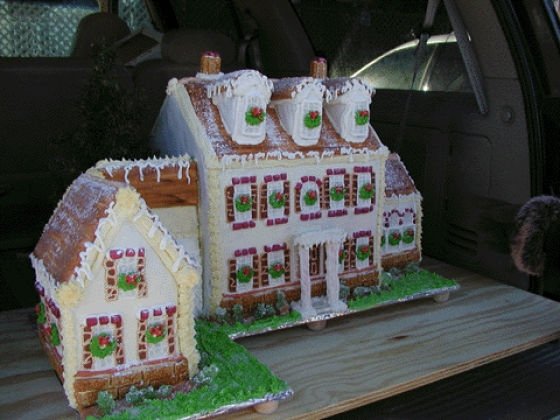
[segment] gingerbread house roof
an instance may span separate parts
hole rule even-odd
[[[86,244],[94,241],[97,228],[100,220],[106,216],[106,211],[115,200],[119,188],[127,188],[126,184],[106,180],[84,173],[71,184],[45,227],[41,236],[33,252],[34,256],[42,261],[46,269],[57,282],[67,282],[74,273],[75,268],[79,266],[81,261],[80,253],[86,249]]]
[[[363,80],[359,78],[342,77],[340,78],[325,79],[324,81],[327,91],[327,100],[333,100],[340,96],[345,94],[357,87],[363,89],[366,94],[371,97],[375,92],[372,86],[371,86]]]
[[[316,145],[303,147],[296,144],[282,127],[274,107],[269,105],[267,109],[266,136],[263,142],[257,145],[240,145],[233,141],[231,137],[227,132],[221,120],[217,106],[213,104],[207,93],[209,84],[215,82],[194,78],[187,78],[181,80],[175,89],[185,89],[189,96],[196,115],[201,123],[201,127],[218,159],[228,156],[245,155],[257,156],[262,155],[264,159],[279,159],[298,155],[302,157],[362,153],[364,149],[373,152],[383,147],[374,130],[370,128],[368,136],[364,142],[358,145],[350,144],[338,135],[327,115],[324,115],[320,138]]]
[[[406,169],[399,156],[395,153],[391,153],[386,161],[385,182],[386,185],[385,190],[386,197],[390,197],[396,195],[407,195],[418,192],[412,179]]]
[[[323,94],[325,88],[321,80],[310,77],[291,77],[289,78],[285,78],[273,80],[274,90],[272,96],[272,100],[289,99],[293,98],[306,87],[310,85],[317,85]]]

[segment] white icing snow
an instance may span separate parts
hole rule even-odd
[[[189,173],[190,165],[190,156],[185,154],[177,157],[172,157],[154,158],[142,160],[105,160],[97,163],[96,168],[104,170],[108,173],[110,177],[113,177],[113,171],[123,169],[125,173],[124,180],[128,185],[130,182],[128,176],[133,169],[137,168],[139,172],[140,181],[144,182],[144,175],[143,171],[149,168],[156,171],[157,182],[159,183],[161,179],[161,171],[166,168],[171,167],[177,167],[177,177],[180,181],[183,177],[182,173],[185,172],[185,178],[189,185],[191,181]]]

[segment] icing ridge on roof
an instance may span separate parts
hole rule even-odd
[[[322,80],[309,77],[288,77],[290,78],[275,79],[272,81],[274,90],[272,95],[272,99],[288,99],[293,98],[306,87],[311,85],[320,90],[323,95],[325,92],[325,87]]]
[[[191,160],[189,154],[185,154],[177,157],[155,157],[148,159],[126,160],[127,159],[117,160],[104,160],[97,162],[95,168],[106,172],[109,177],[113,178],[113,172],[120,170],[124,170],[124,180],[128,185],[130,182],[128,176],[136,168],[138,172],[140,181],[144,181],[144,171],[148,169],[152,169],[156,171],[157,177],[157,182],[160,182],[161,172],[166,169],[177,168],[177,177],[179,180],[183,179],[183,170],[185,173],[185,179],[187,183],[191,182],[189,171]]]
[[[360,87],[364,88],[369,96],[371,96],[375,93],[375,89],[365,81],[359,78],[340,77],[342,78],[325,79],[324,82],[326,88],[330,95],[326,100],[336,99],[340,95],[342,95],[350,91],[356,87]]]
[[[272,94],[273,86],[272,82],[265,76],[255,70],[238,70],[224,75],[216,79],[209,81],[206,88],[207,90],[207,96],[210,98],[218,94],[224,94],[228,97],[233,96],[237,90],[242,88],[247,84],[253,82],[260,83],[265,90],[265,92],[268,97]]]

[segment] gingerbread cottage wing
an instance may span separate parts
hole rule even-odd
[[[136,190],[124,183],[106,180],[94,170],[77,178],[64,195],[47,225],[31,257],[36,273],[36,286],[41,298],[38,308],[39,337],[63,385],[71,407],[85,407],[95,403],[98,391],[105,390],[115,393],[126,392],[130,386],[144,384],[156,385],[177,383],[196,371],[199,358],[195,343],[193,289],[201,277],[193,261],[146,205]],[[117,370],[121,379],[117,385],[112,379]]]
[[[383,211],[383,228],[381,253],[382,251],[382,266],[386,269],[405,266],[409,263],[419,261],[421,257],[421,221],[422,217],[421,196],[399,156],[394,153],[389,155],[385,167],[385,199]]]

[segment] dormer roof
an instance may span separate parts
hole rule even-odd
[[[236,95],[243,95],[247,94],[249,89],[258,88],[264,96],[267,103],[270,99],[273,88],[272,82],[265,76],[255,70],[239,70],[224,75],[209,82],[206,87],[208,97],[213,97],[219,94],[224,94],[227,98]]]
[[[353,78],[345,77],[341,78],[325,79],[324,81],[327,91],[327,102],[333,101],[349,92],[353,90],[363,91],[364,95],[371,98],[372,95],[375,94],[375,89],[366,82],[359,78]]]
[[[306,88],[313,87],[323,95],[325,91],[325,87],[322,80],[309,77],[292,77],[288,78],[278,79],[273,80],[274,91],[272,95],[272,100],[294,99],[298,93],[302,92]]]

